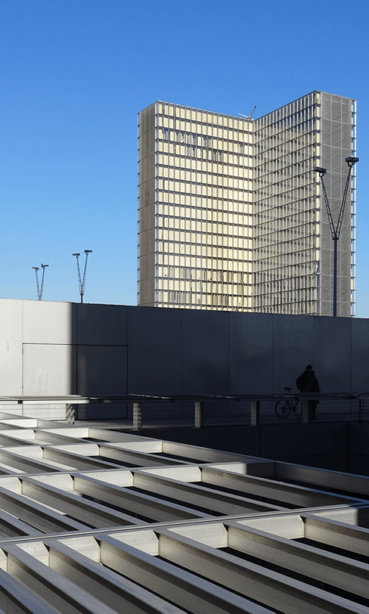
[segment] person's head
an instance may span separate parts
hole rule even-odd
[[[313,369],[312,365],[308,364],[306,367],[306,371],[312,371]]]

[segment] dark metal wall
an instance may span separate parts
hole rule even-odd
[[[314,367],[323,392],[369,392],[369,320],[361,319],[221,312],[141,307],[2,300],[0,305],[0,395],[62,395],[76,393],[87,395],[128,394],[207,394],[280,393],[286,385],[294,388],[296,378],[309,362]]]

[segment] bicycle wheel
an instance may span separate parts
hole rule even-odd
[[[288,417],[291,411],[291,407],[289,402],[286,400],[279,400],[275,405],[275,412],[276,414],[279,418],[284,419]]]

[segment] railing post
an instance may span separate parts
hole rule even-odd
[[[258,426],[260,423],[260,400],[252,400],[251,403],[251,407],[250,424],[253,426]]]
[[[142,428],[142,403],[138,402],[134,402],[133,405],[133,430],[141,430]]]
[[[74,404],[66,404],[66,422],[70,424],[75,424],[76,416],[76,408]]]
[[[302,420],[303,423],[308,424],[310,423],[311,419],[310,405],[310,401],[309,400],[304,398],[303,401]]]
[[[364,420],[364,416],[365,400],[361,398],[359,398],[359,422],[363,422]]]
[[[194,427],[197,428],[202,428],[204,423],[204,402],[200,401],[196,401],[195,404],[195,416]]]

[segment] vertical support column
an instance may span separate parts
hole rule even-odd
[[[250,424],[253,426],[258,426],[260,423],[260,400],[252,400],[251,403],[251,407]]]
[[[311,420],[310,409],[310,401],[307,399],[303,399],[303,405],[302,418],[302,422],[306,424],[309,424]]]
[[[204,423],[204,402],[200,401],[196,401],[195,404],[195,418],[194,427],[197,428],[202,428]]]
[[[66,419],[67,423],[71,424],[75,424],[76,416],[76,405],[72,404],[67,404],[66,407]]]
[[[363,422],[364,421],[365,409],[365,400],[361,398],[359,400],[359,422]]]
[[[142,428],[142,403],[138,402],[134,402],[133,405],[133,430],[141,430]]]

